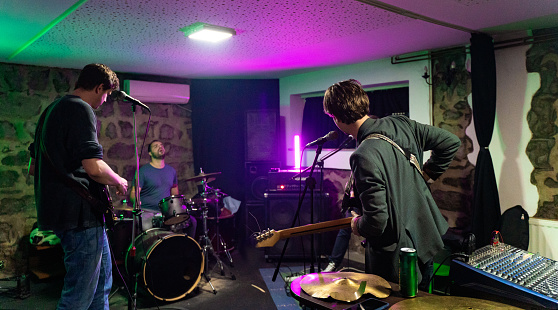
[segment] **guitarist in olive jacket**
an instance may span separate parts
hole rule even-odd
[[[355,195],[359,199],[362,206],[362,216],[353,213],[351,227],[353,234],[365,237],[367,241],[365,258],[366,272],[378,275],[389,281],[398,282],[400,248],[407,247],[416,249],[418,258],[417,275],[420,289],[426,290],[432,275],[433,256],[444,247],[441,236],[448,230],[448,225],[434,201],[427,183],[438,178],[449,166],[460,145],[459,138],[446,130],[416,122],[404,116],[390,116],[379,119],[369,118],[369,99],[358,81],[352,79],[334,84],[326,91],[324,99],[324,110],[333,120],[340,130],[355,137],[359,145],[350,158]],[[422,157],[424,151],[432,151],[429,160],[422,166]],[[392,140],[396,145],[381,138],[369,135],[380,134]],[[416,158],[416,166],[410,162],[412,153]]]

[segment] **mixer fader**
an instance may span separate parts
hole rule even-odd
[[[488,292],[500,296],[512,298],[520,301],[539,306],[553,308],[558,308],[558,262],[542,256],[519,249],[510,245],[501,243],[495,246],[489,245],[472,252],[467,262],[453,260],[450,268],[451,276],[454,284]]]

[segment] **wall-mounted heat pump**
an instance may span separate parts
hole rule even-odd
[[[154,82],[134,80],[124,80],[123,89],[128,95],[145,103],[158,103],[181,104],[187,104],[190,98],[190,85],[184,84],[178,84]]]

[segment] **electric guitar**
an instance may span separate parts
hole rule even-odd
[[[290,228],[278,231],[268,229],[258,234],[256,237],[257,242],[256,247],[273,247],[279,240],[293,237],[306,235],[341,229],[343,228],[350,227],[352,217],[345,218],[313,224]]]
[[[99,202],[97,204],[98,207],[96,211],[98,212],[102,212],[105,222],[107,228],[112,229],[115,224],[115,219],[116,217],[114,211],[114,207],[112,202],[112,198],[110,193],[108,185],[103,185],[99,184],[99,193],[97,196]]]

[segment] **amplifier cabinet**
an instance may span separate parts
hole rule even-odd
[[[299,195],[297,192],[283,193],[274,193],[270,192],[265,194],[266,218],[266,224],[267,228],[277,231],[290,228],[297,210],[299,202]],[[315,191],[313,205],[313,223],[311,215],[310,192],[307,193],[302,203],[295,227],[330,220],[328,208],[332,208],[330,199],[327,193],[323,194]],[[299,259],[310,257],[311,251],[311,235],[291,238],[287,247],[284,258]],[[314,234],[315,247],[317,256],[330,254],[338,231],[324,233]],[[286,239],[284,240],[279,240],[273,247],[265,248],[265,256],[267,260],[278,259],[283,249]]]

